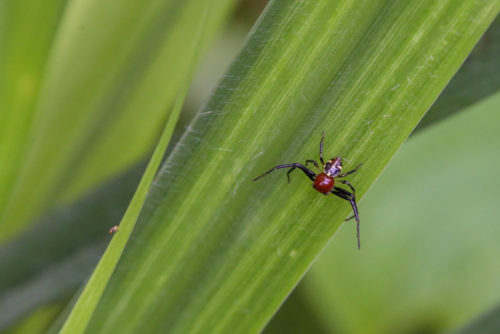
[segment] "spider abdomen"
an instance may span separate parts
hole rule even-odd
[[[326,195],[327,194],[333,189],[334,185],[334,179],[326,174],[324,173],[319,173],[314,181],[313,187],[317,190],[317,191]]]

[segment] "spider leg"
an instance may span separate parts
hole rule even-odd
[[[289,184],[290,182],[290,173],[297,168],[293,167],[291,169],[287,171],[287,178]]]
[[[276,166],[269,170],[263,174],[253,179],[252,181],[256,181],[266,175],[277,169],[287,168],[291,168],[293,169],[289,170],[287,175],[289,176],[289,173],[296,168],[300,169],[301,170],[313,181],[315,180],[316,174],[312,171],[310,170],[306,167],[298,163],[293,163],[291,164],[285,164]]]
[[[352,191],[353,195],[355,195],[355,188],[346,180],[336,180],[339,182],[348,186]]]
[[[326,132],[322,131],[322,137],[320,143],[320,152],[319,154],[320,160],[323,166],[325,163],[323,157],[323,143],[325,135],[325,133]]]
[[[307,167],[308,163],[312,163],[316,168],[320,168],[319,167],[318,163],[314,160],[306,160],[306,164],[305,164]]]
[[[315,167],[317,167],[319,170],[319,166],[318,163],[314,160],[306,160],[305,166],[309,165],[307,164],[309,163],[313,163]],[[292,167],[287,173],[287,174],[288,183],[290,183],[290,174],[294,169],[295,171],[296,167]]]
[[[330,192],[337,196],[350,202],[357,223],[356,227],[357,229],[357,233],[358,249],[362,248],[361,247],[360,240],[359,218],[359,216],[356,202],[355,197],[355,195],[344,189],[335,186]],[[346,220],[353,218],[351,217]]]
[[[360,163],[356,168],[346,173],[338,175],[337,177],[344,177],[348,175],[352,174],[358,170],[362,165],[362,163]]]

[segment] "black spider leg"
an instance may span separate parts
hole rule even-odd
[[[357,226],[357,234],[358,248],[359,250],[361,246],[360,241],[359,217],[356,201],[355,198],[355,195],[344,189],[335,186],[331,191],[333,194],[346,200],[350,202],[351,206],[354,213],[354,217],[356,218]]]
[[[323,130],[322,134],[322,138],[320,142],[320,160],[323,166],[325,163],[324,164],[323,153],[323,143],[325,134]],[[315,167],[319,169],[320,168],[318,164],[315,160],[306,160],[306,165],[307,167],[308,163],[313,163]],[[287,172],[287,178],[289,184],[290,182],[290,173],[296,168],[294,167]],[[314,179],[310,179],[313,180],[314,182]],[[305,171],[304,172],[307,174]]]
[[[309,163],[313,163],[319,170],[319,166],[317,162],[313,160],[306,160],[305,166],[309,165],[307,164]],[[292,171],[296,169],[296,167],[292,167],[287,173],[287,178],[289,184],[290,182],[290,175]]]
[[[318,163],[314,160],[306,160],[306,164],[305,164],[307,167],[308,163],[312,163],[315,167],[319,169],[319,167]]]
[[[291,168],[292,169],[287,172],[288,179],[289,177],[289,173],[295,169],[295,168],[299,168],[300,169],[313,181],[315,180],[316,174],[312,171],[310,170],[306,167],[298,163],[293,163],[291,164],[285,164],[276,166],[269,170],[263,174],[253,179],[252,181],[256,181],[266,175],[277,169],[287,168]]]
[[[346,180],[338,180],[336,181],[346,185],[351,189],[354,196],[355,196],[355,188]],[[354,216],[356,215],[353,215],[348,218],[344,220],[347,221],[348,221],[356,217]]]
[[[324,130],[322,133],[322,137],[320,143],[320,152],[319,154],[320,160],[323,166],[325,165],[324,159],[323,156],[323,143],[325,135]]]
[[[346,185],[352,190],[353,195],[355,195],[355,191],[356,192],[354,187],[346,180],[336,180],[336,181]]]
[[[344,177],[354,173],[362,166],[362,163],[360,163],[356,168],[346,173],[338,175],[337,177]]]

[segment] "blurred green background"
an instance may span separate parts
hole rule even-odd
[[[497,179],[500,147],[500,126],[499,24],[497,19],[464,66],[416,131],[403,146],[359,205],[362,217],[361,233],[363,248],[360,252],[353,247],[354,224],[345,224],[265,329],[265,333],[435,333],[457,329],[499,303],[500,299],[500,196]],[[181,74],[162,67],[150,67],[150,76],[142,78],[144,85],[126,83],[132,78],[137,79],[133,71],[124,76],[116,75],[123,68],[135,63],[138,59],[105,59],[103,77],[87,79],[86,85],[102,85],[104,90],[119,86],[108,101],[98,93],[89,103],[98,112],[108,108],[95,123],[84,115],[76,123],[72,115],[51,112],[54,107],[36,99],[39,94],[61,94],[57,108],[78,105],[80,96],[64,92],[79,90],[67,79],[77,58],[56,54],[56,61],[67,62],[59,74],[46,70],[47,51],[55,41],[64,45],[66,36],[53,36],[57,20],[72,7],[63,0],[44,6],[34,1],[6,1],[0,4],[0,141],[0,204],[2,228],[0,232],[0,333],[43,333],[60,314],[96,264],[109,240],[104,231],[119,222],[133,193],[165,119],[165,108],[174,98],[177,89],[172,89],[162,106],[149,113],[137,113],[133,106],[147,103],[148,96],[134,98],[134,92],[144,91],[163,75],[175,82]],[[207,50],[202,56],[174,135],[173,146],[235,56],[267,1],[247,1],[227,6],[208,33]],[[39,181],[36,169],[24,170],[26,164],[47,168],[56,162],[35,157],[25,162],[23,156],[37,140],[58,141],[45,131],[56,124],[78,140],[77,147],[63,147],[54,157],[65,166],[77,166],[75,175],[67,175],[55,184],[44,179],[36,189],[14,181],[28,178]],[[142,30],[146,35],[159,28],[145,20],[130,28],[125,20],[122,26],[133,34],[126,43],[117,43],[126,50],[135,46],[134,33]],[[118,149],[106,168],[101,168],[103,159],[109,160],[105,146],[112,147],[117,142],[128,148],[125,155]],[[132,99],[130,110],[123,112],[118,122],[111,121],[125,100]],[[157,36],[156,41],[174,49],[175,40]],[[39,86],[46,74],[49,80],[61,80],[56,86]],[[12,197],[33,198],[20,209]],[[23,108],[31,110],[49,110],[46,117],[34,112],[18,113]],[[27,135],[36,121],[45,129]],[[85,57],[99,57],[90,51],[74,50]],[[123,132],[131,124],[137,124],[137,133]],[[155,50],[150,57],[164,57],[167,51]],[[109,123],[115,127],[104,135],[101,129]],[[185,66],[180,49],[177,67]],[[29,50],[22,59],[13,57],[25,49]],[[81,130],[80,125],[89,123],[93,131]],[[83,23],[70,29],[89,29]],[[109,52],[117,46],[110,45],[102,52]],[[17,209],[23,214],[12,218]],[[36,40],[29,34],[38,31]]]

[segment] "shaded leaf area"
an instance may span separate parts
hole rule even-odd
[[[36,103],[43,80],[43,76],[51,47],[67,2],[66,0],[55,0],[50,2],[7,0],[0,2],[0,137],[0,200],[0,211],[5,206],[16,176],[21,166],[24,152],[30,143],[29,138],[30,127],[35,116]]]
[[[438,99],[419,124],[415,130],[416,133],[429,125],[435,122],[439,121],[468,106],[475,102],[500,90],[500,17],[497,17],[478,43],[463,65],[441,94]]]
[[[495,333],[500,331],[500,306],[496,306],[495,308],[485,313],[461,329],[452,333],[461,334],[486,334]]]
[[[181,140],[156,179],[138,223],[88,328],[88,333],[129,332],[257,332],[262,328],[348,214],[350,207],[338,199],[319,197],[305,180],[297,180],[284,192],[284,181],[277,182],[278,174],[256,185],[249,180],[277,162],[300,161],[316,152],[321,130],[327,129],[327,151],[346,157],[346,169],[361,161],[366,164],[352,179],[362,195],[376,178],[457,69],[498,11],[498,3],[421,1],[417,3],[374,1],[333,3],[327,0],[314,2],[273,1],[259,22],[245,48],[219,86],[212,98]],[[355,241],[351,235],[351,245],[355,249]],[[339,204],[328,207],[327,201]]]
[[[307,294],[301,291],[301,285],[299,285],[287,299],[263,331],[263,334],[281,333],[294,334],[304,334],[308,333],[323,334],[332,333],[329,327],[324,325],[322,319],[315,314],[313,308],[308,305]]]
[[[77,254],[73,254],[70,258],[60,261],[55,265],[47,268],[38,275],[27,282],[26,281],[10,290],[5,294],[1,296],[1,301],[0,308],[3,312],[0,318],[0,324],[9,326],[21,316],[28,314],[38,306],[46,304],[54,300],[66,300],[69,296],[67,293],[78,287],[82,280],[88,277],[89,273],[88,268],[94,265],[98,260],[105,246],[105,242],[101,242],[81,250]]]
[[[25,112],[34,115],[22,125],[29,128],[14,128],[17,122],[8,123],[4,131],[23,136],[20,141],[29,140],[30,146],[12,148],[19,157],[12,162],[9,186],[1,190],[0,240],[7,238],[50,209],[75,199],[101,182],[123,171],[143,158],[155,142],[166,118],[166,110],[170,110],[179,91],[179,86],[191,69],[191,43],[184,43],[196,30],[197,26],[191,24],[200,20],[197,0],[184,1],[162,0],[106,2],[77,0],[69,3],[65,10],[51,47],[46,50],[50,56],[43,67],[39,94],[33,96],[32,109],[26,108]],[[207,20],[206,37],[199,45],[202,49],[232,7],[232,0],[214,2],[215,9]],[[25,117],[20,110],[15,109],[11,113],[20,118]]]
[[[9,274],[0,278],[0,298],[5,297],[5,306],[8,300],[16,299],[19,308],[5,310],[5,321],[0,324],[3,328],[16,319],[23,316],[39,305],[73,292],[80,282],[87,277],[89,271],[95,264],[105,245],[101,240],[109,237],[106,232],[110,227],[119,222],[134,190],[143,167],[139,167],[129,172],[111,184],[95,191],[76,204],[67,206],[48,216],[14,241],[2,248],[0,262]],[[198,50],[197,58],[200,50],[231,6],[231,1],[225,1],[213,6],[212,16],[205,17],[204,39],[194,41]],[[47,271],[56,272],[50,278],[51,286],[58,286],[58,289],[48,289],[41,298],[24,299],[23,291],[35,289],[44,278]],[[183,18],[186,23],[196,18],[192,3],[187,5],[188,17]],[[183,26],[175,21],[175,35],[180,33],[189,34],[190,30],[183,30]],[[149,128],[141,128],[140,123],[134,123],[134,130],[149,132]],[[186,81],[190,76],[188,71],[193,71],[193,56],[189,69],[185,69]],[[185,56],[180,47],[176,56]],[[65,268],[69,272],[61,276],[61,268]],[[178,65],[171,59],[169,64],[174,67]],[[127,133],[126,139],[131,139],[131,134]],[[110,194],[111,188],[116,193]]]
[[[334,333],[440,333],[460,326],[483,310],[489,309],[500,301],[500,261],[497,255],[500,251],[498,218],[500,195],[494,180],[498,171],[500,134],[498,130],[500,94],[496,94],[464,112],[423,132],[405,144],[364,199],[360,207],[365,222],[363,231],[364,249],[357,253],[351,246],[354,227],[350,224],[344,227],[307,274],[297,292],[303,295],[290,301],[308,300],[306,305],[284,307],[278,312],[279,318],[287,318],[286,310],[290,308],[309,308],[305,314],[315,314],[314,319]],[[484,333],[496,333],[486,330],[496,322],[490,314],[467,328],[471,334],[484,327]]]
[[[41,220],[21,236],[0,248],[0,267],[4,269],[0,279],[0,330],[4,329],[14,321],[29,314],[34,308],[57,299],[69,297],[82,282],[86,279],[97,262],[111,236],[107,232],[110,227],[119,223],[136,187],[144,168],[142,164],[98,189],[77,203],[55,212]]]
[[[56,319],[63,309],[66,301],[57,301],[45,305],[29,315],[29,317],[25,319],[20,323],[13,326],[7,330],[1,332],[7,334],[40,334],[45,333],[50,327],[52,322]]]

